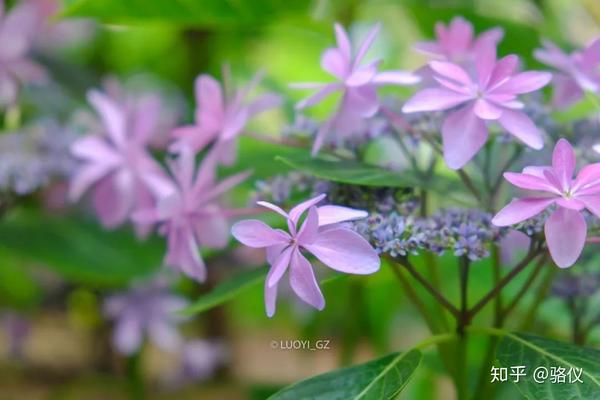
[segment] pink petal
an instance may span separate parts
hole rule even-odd
[[[189,226],[179,227],[175,227],[171,226],[168,233],[168,250],[164,261],[167,266],[174,268],[182,272],[189,277],[200,282],[206,281],[206,267],[200,255],[199,250],[193,232]]]
[[[489,120],[495,120],[499,118],[502,114],[502,109],[492,103],[487,101],[483,99],[479,99],[475,101],[474,108],[474,112],[479,118]]]
[[[421,78],[417,75],[410,72],[402,71],[386,71],[378,73],[373,79],[373,83],[377,85],[393,84],[394,85],[409,85],[417,83],[421,81]]]
[[[555,146],[552,159],[552,166],[554,171],[562,186],[563,190],[568,190],[571,184],[576,162],[575,158],[575,154],[571,145],[565,138],[561,138]]]
[[[368,212],[351,208],[333,205],[326,205],[317,208],[318,216],[319,226],[323,226],[337,223],[346,221],[350,221],[358,219],[366,218],[368,216]]]
[[[276,230],[270,227],[263,222],[258,220],[244,220],[234,224],[231,230],[232,235],[239,241],[245,245],[250,247],[257,248],[266,247],[286,243],[290,240],[290,236],[286,233],[280,230]]]
[[[156,346],[165,351],[175,351],[181,348],[183,340],[176,326],[167,320],[155,318],[148,326],[148,336]]]
[[[377,74],[377,64],[374,64],[360,68],[359,68],[354,71],[345,79],[345,84],[350,87],[356,87],[364,85],[370,83]]]
[[[249,117],[253,117],[268,110],[276,108],[280,106],[283,102],[283,97],[274,93],[265,93],[253,101],[251,103],[248,107],[248,113]]]
[[[317,235],[319,228],[320,224],[319,219],[319,215],[316,206],[310,206],[307,216],[302,226],[299,231],[297,236],[297,240],[300,245],[308,244],[312,243],[315,239]]]
[[[600,217],[600,194],[595,194],[597,195],[587,195],[578,197],[577,199],[582,202],[589,211],[595,215],[595,216]]]
[[[87,165],[80,166],[71,180],[68,197],[71,201],[75,201],[79,199],[87,189],[107,174],[109,173],[112,168],[111,166],[104,164],[85,164]]]
[[[279,281],[285,273],[287,269],[290,264],[290,260],[293,253],[298,252],[297,246],[289,246],[280,253],[272,264],[266,279],[266,283],[267,287],[271,287],[276,286]]]
[[[543,139],[541,133],[528,116],[522,112],[508,109],[505,108],[501,116],[498,121],[502,127],[527,145],[537,150],[541,149],[543,146]]]
[[[249,112],[247,108],[242,108],[232,113],[227,113],[227,114],[223,122],[223,126],[220,138],[222,140],[230,140],[240,134],[244,128],[248,120],[249,116]]]
[[[444,158],[449,168],[456,169],[462,168],[466,163],[472,159],[485,143],[487,139],[488,133],[485,123],[474,114],[473,106],[467,106],[460,110],[454,112],[447,117],[444,122],[442,128],[443,148]]]
[[[342,88],[342,86],[338,84],[329,84],[322,86],[322,88],[315,93],[309,97],[301,101],[294,107],[298,110],[315,105],[334,92]]]
[[[584,208],[585,208],[585,204],[579,199],[573,198],[568,198],[560,197],[556,199],[556,203],[558,206],[573,210],[580,211]]]
[[[349,63],[351,56],[351,44],[347,34],[343,26],[338,23],[335,23],[334,28],[337,46],[340,51],[341,55],[343,56],[347,63]]]
[[[515,186],[524,189],[536,191],[544,191],[553,193],[561,196],[561,192],[557,188],[552,185],[548,183],[546,179],[534,175],[523,173],[519,173],[505,172],[503,175],[505,179]]]
[[[197,195],[196,199],[199,202],[207,202],[215,199],[239,184],[245,180],[249,177],[251,173],[250,171],[246,171],[228,177],[224,179],[212,188],[208,189],[205,188],[204,185],[196,183],[194,186],[194,190]]]
[[[364,40],[363,40],[362,44],[356,54],[353,65],[354,68],[358,67],[364,57],[373,43],[379,32],[381,25],[380,23],[377,23],[369,32]]]
[[[127,220],[130,212],[134,205],[134,180],[130,171],[123,170],[101,180],[95,188],[93,199],[96,212],[102,225],[108,228],[113,228],[121,224]]]
[[[496,65],[496,49],[495,45],[490,45],[479,47],[481,48],[476,49],[475,59],[475,63],[477,74],[477,79],[480,88],[484,88],[488,85],[490,81],[491,75]]]
[[[300,299],[317,309],[322,310],[325,305],[325,301],[317,282],[311,265],[305,257],[296,249],[292,256],[290,268],[290,285],[292,289]]]
[[[322,201],[326,196],[325,194],[320,194],[320,195],[305,201],[299,204],[290,210],[289,214],[289,218],[296,227],[301,216],[306,210]]]
[[[402,109],[403,112],[408,113],[426,111],[432,111],[445,110],[454,107],[471,99],[472,96],[455,92],[450,90],[439,88],[427,88],[418,92],[409,99],[404,105]]]
[[[375,85],[362,85],[364,86],[348,88],[343,98],[340,112],[341,116],[344,113],[356,114],[364,118],[370,118],[379,110],[379,101],[378,99]]]
[[[337,48],[330,48],[325,51],[321,59],[321,67],[326,71],[343,81],[349,72],[349,68],[348,61],[344,56],[341,51]]]
[[[531,71],[526,71],[513,76],[504,83],[495,88],[493,92],[516,94],[528,93],[539,89],[549,83],[552,78],[551,74],[547,72]]]
[[[87,96],[89,102],[96,110],[101,119],[104,126],[109,136],[116,145],[120,146],[124,145],[126,138],[125,126],[126,122],[126,118],[122,109],[120,109],[119,105],[106,95],[96,90],[90,90]]]
[[[106,140],[100,137],[90,135],[77,140],[72,144],[70,150],[75,157],[109,165],[116,165],[120,163],[121,158],[114,148],[109,145]]]
[[[571,76],[555,73],[553,77],[553,91],[552,102],[555,107],[560,108],[566,108],[572,105],[578,101],[584,96],[584,92],[576,80],[574,80]]]
[[[600,193],[600,163],[596,163],[587,165],[580,170],[572,186],[572,191],[578,195],[596,194]]]
[[[280,244],[267,247],[266,250],[266,258],[267,262],[271,265],[273,265],[282,252],[289,246],[289,243],[283,243],[285,244]]]
[[[565,268],[569,267],[575,263],[579,257],[584,247],[587,233],[587,226],[585,220],[580,212],[560,207],[547,220],[544,228],[546,240],[550,254],[555,263],[561,268]]]
[[[422,53],[426,55],[435,56],[440,56],[443,52],[440,46],[437,42],[429,41],[423,42],[417,42],[412,46],[415,51]]]
[[[544,48],[536,49],[534,52],[534,58],[543,63],[561,70],[568,70],[571,63],[569,56],[553,43],[547,40],[543,41]]]
[[[211,76],[206,74],[200,74],[195,81],[195,93],[197,105],[196,114],[196,123],[201,126],[204,132],[211,133],[220,130],[224,116],[225,110],[225,102],[221,86],[217,80]]]
[[[209,131],[202,127],[195,125],[189,125],[187,126],[183,126],[176,128],[172,131],[171,136],[177,139],[170,147],[170,151],[177,153],[181,152],[185,147],[189,147],[191,150],[196,152],[202,150],[212,141],[216,138],[218,131]]]
[[[342,272],[356,274],[370,274],[375,272],[379,269],[380,263],[378,255],[368,242],[361,236],[357,233],[346,228],[334,228],[319,232],[319,233],[314,243],[303,246],[318,258],[322,262],[329,267]]]
[[[195,233],[199,245],[210,248],[221,249],[227,246],[229,239],[229,225],[227,219],[221,215],[215,209],[215,214],[211,214],[201,217],[195,227]]]
[[[428,63],[432,70],[444,77],[463,84],[468,85],[472,84],[471,78],[468,74],[463,68],[456,64],[450,62],[438,61],[432,61]]]
[[[492,220],[492,223],[497,226],[507,226],[515,224],[537,215],[554,202],[556,200],[552,198],[535,198],[531,198],[515,199],[496,214]]]
[[[597,38],[587,45],[582,54],[582,63],[585,68],[592,69],[596,68],[600,62],[600,38]]]
[[[264,295],[265,299],[265,307],[267,316],[270,318],[275,314],[276,308],[277,290],[277,286],[268,287],[266,280],[265,283]]]
[[[514,72],[518,65],[519,58],[515,55],[508,55],[499,60],[496,64],[493,71],[490,79],[489,86],[491,88],[501,83]]]
[[[471,44],[473,37],[473,27],[471,23],[462,17],[458,16],[453,18],[448,27],[448,36],[445,43],[448,48],[456,52],[465,52]]]
[[[256,204],[269,209],[273,211],[274,211],[282,216],[287,219],[289,219],[288,213],[287,213],[282,209],[276,205],[265,201],[258,201]]]
[[[142,343],[142,329],[140,316],[133,313],[130,310],[117,321],[113,334],[113,339],[115,346],[121,353],[126,355],[135,353],[140,347]]]

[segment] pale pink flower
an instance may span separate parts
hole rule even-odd
[[[560,139],[553,150],[552,166],[526,167],[522,173],[505,172],[504,176],[510,183],[520,188],[538,192],[532,196],[514,200],[506,206],[491,221],[498,226],[509,226],[535,216],[551,205],[557,206],[545,223],[545,234],[547,245],[553,260],[559,267],[564,268],[571,266],[576,262],[585,244],[587,233],[587,224],[581,212],[584,208],[600,217],[600,163],[589,164],[581,169],[575,179],[572,179],[576,164],[574,150],[566,139]]]
[[[442,22],[436,22],[435,29],[436,41],[429,41],[419,42],[414,45],[414,49],[422,53],[433,57],[439,60],[448,61],[459,64],[463,64],[473,61],[476,53],[485,47],[492,46],[496,46],[503,37],[504,33],[501,28],[493,28],[482,33],[477,37],[474,36],[474,30],[472,24],[462,17],[458,16],[453,18],[447,26]]]
[[[20,84],[43,82],[46,77],[44,69],[27,56],[30,51],[37,32],[37,26],[42,22],[42,16],[35,5],[30,2],[18,2],[8,13],[5,7],[5,0],[0,0],[0,107],[10,106],[17,100]]]
[[[556,107],[566,107],[576,102],[582,98],[585,90],[600,95],[600,38],[595,40],[583,49],[574,51],[569,54],[566,53],[553,43],[549,41],[543,41],[544,47],[535,50],[534,55],[536,59],[544,63],[557,69],[559,72],[554,74],[553,79],[553,102]]]
[[[257,202],[261,206],[271,209],[286,218],[289,232],[272,228],[258,220],[246,220],[236,223],[232,229],[233,236],[244,245],[255,248],[266,248],[267,260],[271,266],[265,282],[265,301],[267,316],[274,316],[277,293],[277,285],[285,273],[289,268],[289,279],[291,288],[301,300],[320,310],[324,308],[325,301],[315,277],[311,264],[302,253],[302,249],[312,254],[325,265],[337,271],[353,274],[372,274],[380,268],[380,261],[376,252],[364,238],[346,226],[338,223],[366,217],[367,212],[334,205],[316,206],[325,196],[323,194],[299,204],[287,213],[276,205],[265,202]],[[306,210],[308,212],[303,224],[298,223]]]
[[[70,184],[69,198],[73,201],[78,199],[89,189],[93,187],[93,204],[101,223],[108,228],[116,227],[129,219],[132,212],[136,209],[150,207],[154,204],[156,197],[162,195],[167,188],[168,180],[161,167],[152,157],[147,148],[152,126],[148,122],[153,118],[146,118],[146,108],[142,108],[136,113],[127,113],[123,106],[103,93],[96,91],[90,91],[87,98],[101,119],[100,132],[94,132],[76,141],[71,148],[72,154],[83,162],[75,173]],[[139,233],[143,234],[148,230],[149,226],[139,226]]]
[[[433,61],[428,64],[434,72],[438,86],[422,89],[410,98],[404,106],[402,111],[407,113],[416,112],[445,110],[461,106],[445,118],[442,127],[443,152],[446,163],[451,169],[459,169],[472,159],[485,143],[488,137],[487,123],[497,122],[504,129],[527,145],[535,149],[543,148],[542,135],[531,119],[522,111],[523,105],[516,97],[521,94],[535,91],[547,84],[551,78],[551,73],[537,71],[517,72],[518,56],[510,55],[497,60],[494,46],[481,48],[476,57],[475,71],[472,75],[460,66],[451,62]]]
[[[363,120],[374,116],[379,109],[380,103],[376,92],[379,86],[390,84],[399,85],[410,85],[418,82],[420,78],[410,72],[400,71],[377,71],[382,60],[375,60],[367,63],[363,63],[364,58],[379,32],[380,24],[375,25],[367,35],[362,44],[354,54],[349,38],[342,25],[335,24],[335,31],[337,47],[327,49],[323,54],[321,60],[321,67],[338,80],[333,83],[299,83],[290,86],[299,89],[318,89],[315,93],[297,104],[296,108],[300,110],[318,103],[335,92],[341,92],[342,96],[336,110],[320,128],[315,139],[312,151],[313,155],[317,153],[322,146],[328,134],[334,130],[341,135],[345,135]]]
[[[155,207],[137,211],[133,216],[134,222],[145,224],[158,224],[159,233],[167,237],[167,252],[164,263],[192,278],[203,282],[206,278],[206,268],[199,251],[199,247],[224,248],[229,240],[229,227],[227,219],[235,211],[223,209],[217,201],[220,196],[248,177],[249,173],[240,173],[229,177],[220,182],[216,182],[215,171],[218,155],[214,150],[207,154],[196,171],[194,153],[188,148],[183,148],[175,161],[169,163],[169,168],[174,178],[166,195],[158,199]]]
[[[222,86],[217,80],[209,75],[203,74],[197,77],[195,83],[196,110],[194,124],[180,127],[174,130],[172,134],[175,141],[171,147],[172,151],[178,152],[185,147],[189,147],[195,151],[201,150],[211,143],[218,147],[221,155],[221,162],[225,164],[232,164],[235,160],[237,153],[235,140],[243,131],[249,121],[258,114],[277,107],[281,104],[281,97],[273,93],[266,93],[250,100],[250,94],[257,86],[261,78],[261,74],[255,75],[249,84],[245,87],[235,91],[226,83],[230,81],[227,70],[224,74],[226,84]]]

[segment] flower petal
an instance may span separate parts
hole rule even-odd
[[[272,264],[266,279],[266,283],[267,287],[272,287],[276,285],[282,277],[290,264],[291,257],[293,253],[298,251],[296,246],[289,246],[282,251]]]
[[[393,71],[384,71],[379,73],[374,77],[372,82],[377,85],[393,84],[396,85],[409,85],[417,83],[421,81],[421,78],[417,75],[406,71],[397,70]]]
[[[306,210],[322,201],[326,196],[325,194],[320,194],[320,195],[305,201],[299,204],[290,210],[289,214],[289,218],[293,223],[296,227],[301,216]]]
[[[353,68],[357,68],[360,64],[362,60],[367,53],[377,36],[381,27],[381,23],[377,23],[368,33],[362,43],[356,54],[353,65]]]
[[[569,142],[562,137],[555,146],[552,158],[552,166],[556,176],[562,186],[563,190],[567,190],[570,188],[576,162],[574,150]]]
[[[121,146],[124,145],[126,138],[125,126],[126,122],[126,118],[124,113],[117,103],[108,96],[96,90],[90,90],[87,96],[89,102],[95,109],[100,117],[108,135],[117,146]]]
[[[269,287],[265,281],[264,295],[265,299],[265,307],[267,316],[270,318],[275,314],[276,308],[277,290],[277,286]]]
[[[505,108],[503,111],[501,116],[498,121],[502,127],[527,145],[537,150],[541,149],[543,146],[543,139],[539,130],[527,115],[522,112]]]
[[[450,90],[439,88],[427,88],[418,92],[409,99],[404,105],[402,109],[403,112],[408,113],[426,111],[432,111],[445,110],[454,107],[471,99],[472,96],[455,92]]]
[[[475,115],[473,106],[469,106],[454,112],[447,117],[444,122],[442,128],[443,148],[444,158],[449,168],[456,169],[462,168],[466,163],[470,161],[486,142],[488,136],[488,132],[484,122]]]
[[[525,71],[517,74],[513,76],[504,83],[498,86],[494,89],[494,93],[520,94],[527,93],[537,90],[548,84],[552,78],[552,74],[548,72],[532,71]]]
[[[340,51],[342,56],[349,62],[351,55],[351,44],[348,36],[343,26],[338,23],[335,23],[334,28],[337,46]]]
[[[536,191],[544,191],[553,193],[561,196],[561,193],[555,186],[548,183],[546,179],[541,177],[525,173],[521,173],[505,172],[503,175],[505,179],[515,186],[524,189]]]
[[[331,205],[326,205],[317,208],[318,216],[319,226],[322,226],[347,221],[355,220],[364,218],[368,216],[368,212],[363,210],[359,210],[341,206]]]
[[[515,224],[537,215],[554,202],[556,200],[552,198],[535,198],[531,198],[515,199],[496,214],[493,218],[492,223],[497,226],[507,226]]]
[[[275,230],[263,222],[258,220],[244,220],[234,224],[231,230],[233,236],[239,241],[245,245],[250,247],[257,248],[266,247],[286,243],[290,238],[288,234],[280,230]]]
[[[587,226],[584,218],[580,212],[560,207],[547,220],[544,228],[546,240],[550,254],[555,263],[561,268],[565,268],[569,267],[575,263],[579,257],[584,247],[587,234]]]
[[[312,243],[315,239],[320,225],[319,220],[319,215],[316,206],[310,206],[307,216],[302,226],[299,231],[297,236],[297,240],[300,245],[308,244]]]
[[[595,163],[587,165],[580,170],[572,186],[572,191],[578,195],[600,194],[600,163]]]
[[[474,111],[477,116],[482,119],[491,120],[495,120],[499,118],[502,114],[502,109],[494,104],[483,99],[479,99],[475,101],[474,107]]]
[[[464,85],[468,85],[472,84],[471,78],[465,70],[460,66],[451,62],[439,61],[432,61],[428,64],[433,71],[440,75],[444,77],[460,83]]]
[[[317,104],[330,94],[342,88],[342,86],[336,83],[334,84],[328,84],[324,85],[316,92],[312,95],[296,104],[295,108],[298,110]]]
[[[325,305],[325,300],[316,280],[312,267],[308,260],[296,249],[293,254],[290,266],[290,285],[292,289],[300,299],[317,309],[322,310]]]
[[[321,60],[321,66],[324,70],[328,72],[340,80],[344,80],[349,71],[348,60],[344,56],[341,51],[337,48],[328,48],[323,54]]]
[[[326,265],[331,268],[342,272],[356,274],[370,274],[375,272],[379,269],[380,263],[378,255],[368,242],[361,236],[357,233],[346,228],[334,228],[319,232],[315,241],[309,245],[303,246]]]

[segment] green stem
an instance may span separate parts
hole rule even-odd
[[[529,311],[526,314],[520,326],[520,330],[530,330],[536,318],[538,308],[546,297],[547,294],[550,289],[554,276],[557,271],[557,268],[550,268],[547,273],[545,278],[537,289],[534,301],[530,307]]]
[[[540,249],[535,244],[535,240],[532,240],[530,248],[527,255],[492,289],[468,312],[470,317],[474,317],[477,313],[483,309],[487,303],[496,297],[504,287],[508,284],[522,271],[527,267],[532,260],[540,254]]]
[[[539,259],[535,266],[533,271],[531,272],[526,281],[522,287],[517,294],[509,304],[502,312],[502,319],[506,318],[514,309],[520,301],[529,290],[543,269],[544,265],[548,258],[544,256]]]
[[[459,310],[453,305],[436,289],[432,286],[430,282],[425,279],[422,275],[418,273],[414,267],[406,257],[401,257],[396,259],[390,258],[393,262],[395,260],[403,266],[435,299],[453,315],[458,318],[459,316]]]
[[[142,400],[146,398],[146,393],[142,367],[141,350],[136,353],[128,357],[126,365],[127,377],[130,395],[132,400]]]
[[[456,335],[452,333],[446,333],[444,334],[434,335],[420,342],[413,347],[421,350],[425,348],[433,345],[437,345],[453,341],[457,339]]]
[[[501,279],[500,250],[497,245],[493,245],[492,250],[492,265],[494,277],[494,286],[496,286],[500,283]],[[502,327],[504,320],[502,313],[502,293],[500,292],[496,297],[494,301],[494,327]]]
[[[465,326],[469,324],[470,317],[468,310],[468,282],[470,266],[470,261],[465,255],[459,259],[460,277],[460,315],[458,319],[458,323],[457,330],[459,335],[463,335]]]

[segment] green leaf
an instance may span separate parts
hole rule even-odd
[[[286,165],[322,179],[343,183],[367,186],[384,187],[411,188],[418,187],[442,193],[447,193],[455,186],[455,181],[448,177],[436,176],[428,180],[419,178],[412,171],[392,171],[380,167],[349,160],[333,160],[322,158],[315,158],[305,155],[278,156],[276,159]]]
[[[64,9],[61,14],[62,17],[92,17],[107,23],[167,22],[184,25],[210,27],[249,25],[269,21],[284,13],[307,12],[309,3],[303,0],[289,0],[284,3],[276,2],[269,0],[255,0],[250,2],[243,0],[204,0],[200,1],[196,0],[66,0]]]
[[[510,369],[511,366],[525,366],[526,376],[521,378],[520,382],[516,384],[520,392],[528,399],[600,399],[600,351],[589,348],[580,347],[567,343],[548,339],[528,334],[518,333],[506,333],[503,337],[496,352],[496,357],[501,365]],[[533,377],[534,372],[537,367],[545,367],[549,373],[552,367],[563,367],[568,374],[569,369],[582,369],[581,379],[584,383],[569,383],[568,376],[565,383],[552,383],[549,375],[544,383],[536,383]]]
[[[290,386],[271,396],[268,400],[329,400],[333,399],[348,400],[382,400],[395,398],[406,385],[421,361],[422,355],[419,350],[414,349],[404,353],[394,353],[378,359],[362,364],[334,371],[313,377]]]
[[[180,311],[180,315],[191,316],[208,310],[231,300],[240,294],[253,287],[260,285],[264,280],[267,272],[267,268],[259,268],[239,273],[231,279],[223,282],[216,286],[212,291],[207,294],[202,296],[191,305]]]
[[[161,265],[164,249],[164,242],[161,238],[153,237],[144,242],[139,241],[130,229],[103,230],[96,221],[79,219],[73,216],[54,217],[35,211],[21,210],[5,217],[0,224],[0,242],[4,248],[23,259],[35,261],[54,270],[64,278],[74,283],[87,284],[97,287],[115,287],[127,285],[131,279],[149,274]]]
[[[41,299],[41,289],[25,264],[22,258],[17,256],[0,245],[0,305],[7,305],[11,308],[24,309],[29,309],[38,304]]]

